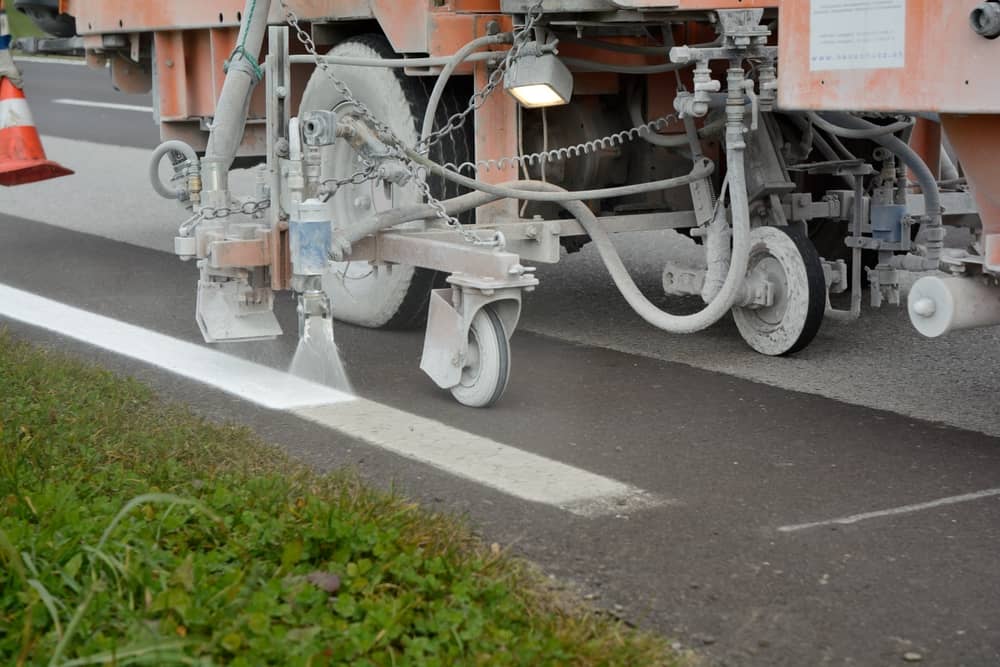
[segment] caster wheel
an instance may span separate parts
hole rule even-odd
[[[450,390],[458,402],[469,407],[483,408],[492,406],[504,395],[510,376],[510,346],[502,320],[491,306],[486,306],[479,311],[474,318],[469,333],[469,348],[460,384]]]
[[[765,279],[773,285],[773,305],[761,308],[737,307],[733,309],[734,319],[743,338],[752,348],[765,355],[778,356],[793,354],[807,347],[817,334],[824,318],[826,302],[826,285],[822,264],[814,246],[805,236],[774,227],[759,227],[752,231],[748,279]]]

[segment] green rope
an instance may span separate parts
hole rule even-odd
[[[228,73],[231,62],[238,56],[240,56],[249,63],[257,80],[262,80],[265,73],[255,58],[252,58],[246,49],[246,43],[249,32],[249,27],[252,22],[256,7],[257,0],[252,0],[250,6],[248,14],[245,20],[248,29],[243,32],[241,43],[236,47],[224,64],[224,72]]]

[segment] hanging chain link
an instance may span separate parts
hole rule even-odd
[[[379,177],[379,170],[376,164],[364,159],[364,168],[360,169],[349,176],[344,178],[331,178],[323,179],[320,184],[323,200],[327,201],[335,195],[342,187],[349,186],[358,186],[370,181],[375,180]]]
[[[236,214],[242,214],[248,216],[253,216],[267,210],[271,207],[271,199],[258,201],[249,201],[235,208],[226,207],[218,208],[205,207],[199,210],[199,214],[203,220],[213,220],[224,219]]]
[[[323,60],[311,35],[302,27],[300,18],[285,0],[279,0],[287,22],[296,33],[297,38],[319,68],[327,77],[346,102],[354,107],[354,111],[374,128],[383,142],[394,152],[393,156],[404,164],[414,181],[419,192],[435,212],[436,217],[447,226],[459,232],[466,241],[480,245],[485,242],[479,235],[465,228],[455,216],[449,214],[443,203],[432,194],[428,178],[427,170],[404,155],[402,140],[363,103],[357,99],[346,83],[336,76],[328,64]],[[528,11],[524,25],[515,29],[514,43],[502,62],[491,74],[485,87],[473,95],[466,110],[450,117],[445,125],[419,144],[420,152],[425,152],[442,139],[463,127],[470,115],[480,108],[501,83],[505,73],[532,39],[534,30],[544,13],[542,0],[538,0]],[[332,197],[341,186],[359,184],[378,177],[378,169],[367,168],[347,178],[323,180],[323,187]],[[499,237],[495,237],[493,242],[499,242]]]
[[[432,146],[464,126],[469,116],[483,106],[490,95],[499,87],[511,65],[520,57],[526,47],[534,39],[534,30],[544,13],[542,0],[538,0],[528,11],[523,26],[515,27],[512,47],[507,52],[503,60],[491,73],[484,88],[473,94],[466,109],[451,116],[443,127],[432,133],[418,144],[417,149],[426,155]]]

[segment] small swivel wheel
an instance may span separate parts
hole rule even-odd
[[[826,303],[826,283],[822,264],[816,249],[805,236],[778,227],[758,227],[751,232],[751,248],[747,280],[752,283],[769,282],[772,287],[773,303],[765,307],[737,307],[733,309],[734,319],[743,338],[752,348],[765,355],[782,356],[796,353],[808,346],[817,334],[824,318]]]
[[[510,375],[510,345],[503,322],[492,306],[485,306],[474,316],[470,330],[468,350],[462,372],[461,383],[450,390],[459,403],[469,407],[481,408],[490,407],[500,400],[506,389]]]

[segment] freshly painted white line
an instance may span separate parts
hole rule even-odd
[[[589,517],[612,514],[624,514],[641,509],[675,503],[648,493],[636,487],[515,448],[374,402],[358,400],[351,403],[295,409],[293,413],[308,420],[348,434],[376,446],[525,500],[556,506],[573,513]]]
[[[325,386],[303,380],[292,375],[145,329],[59,303],[28,292],[0,285],[0,315],[51,331],[167,370],[174,373],[218,388],[226,392],[271,409],[282,410],[304,406],[352,401],[353,397]]]
[[[853,515],[829,520],[779,527],[778,532],[795,532],[823,526],[836,525],[848,525],[872,519],[911,513],[927,510],[949,505],[973,501],[990,497],[1000,496],[1000,487],[976,492],[937,499],[931,501]]]
[[[284,372],[255,364],[197,345],[76,308],[8,286],[0,285],[0,315],[51,331],[164,369],[272,409],[287,410],[295,415],[364,442],[529,501],[551,505],[587,517],[634,512],[641,509],[675,503],[638,488],[424,418],[306,381]]]
[[[75,66],[87,66],[85,58],[69,58],[32,56],[16,55],[14,58],[16,62],[21,62],[47,64],[72,65]]]
[[[153,108],[148,106],[144,106],[84,100],[63,98],[53,99],[53,103],[59,104],[92,108],[101,108],[115,110],[130,111],[148,113],[153,113]]]

